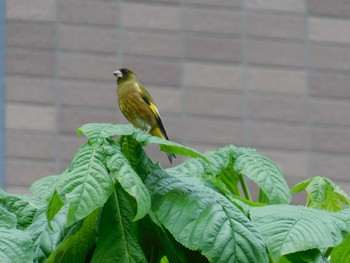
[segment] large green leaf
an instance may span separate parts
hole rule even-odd
[[[127,159],[129,162],[131,166],[141,179],[144,180],[148,173],[152,170],[153,164],[153,163],[147,155],[143,149],[142,145],[133,137],[131,136],[125,136],[120,139],[119,144],[120,142],[120,149],[123,154]]]
[[[97,232],[97,226],[100,215],[99,209],[97,209],[91,213],[80,222],[76,223],[65,238],[53,252],[49,257],[45,263],[82,263],[87,262],[86,258],[89,252],[95,244]]]
[[[230,169],[230,161],[231,163],[230,155],[231,155],[229,147],[225,147],[217,150],[207,152],[203,154],[206,158],[208,162],[201,159],[189,159],[178,165],[167,169],[167,173],[174,175],[174,176],[178,174],[186,175],[194,177],[201,177],[204,175],[210,175],[214,177],[219,176],[223,173],[225,169]],[[229,173],[226,170],[225,173]]]
[[[17,219],[16,215],[12,213],[5,208],[1,206],[0,207],[0,228],[8,228],[6,229],[16,228],[17,224]]]
[[[134,198],[135,198],[137,205],[137,212],[135,216],[134,220],[137,220],[143,217],[147,214],[151,207],[151,199],[148,191],[141,179],[136,173],[130,165],[128,161],[122,153],[119,151],[107,160],[107,166],[108,168],[118,181],[126,192]]]
[[[312,206],[320,208],[329,211],[338,211],[342,209],[346,205],[350,205],[350,198],[342,189],[329,179],[324,177],[318,176],[311,178],[300,183],[294,186],[291,190],[293,193],[300,192],[306,190],[307,194],[307,200],[308,206]]]
[[[43,205],[42,201],[27,197],[21,196],[12,195],[8,195],[4,198],[0,199],[0,202],[3,206],[5,208],[10,212],[17,216],[17,228],[20,229],[24,229],[29,226],[32,222],[35,215],[38,209],[43,206]]]
[[[263,207],[251,207],[251,220],[255,226],[262,235],[272,257],[277,261],[280,256],[300,251],[312,249],[317,249],[323,252],[326,248],[336,246],[341,242],[345,234],[350,231],[349,227],[346,222],[336,215],[336,214],[317,209],[300,206],[276,205],[271,205]]]
[[[25,232],[21,230],[13,229],[0,228],[0,258],[1,262],[12,263],[33,263],[34,254],[32,241],[29,235]]]
[[[237,157],[234,164],[235,170],[239,173],[245,175],[256,183],[268,198],[271,204],[288,204],[291,200],[291,194],[288,186],[285,180],[282,172],[277,165],[270,160],[258,154],[257,152],[250,150]]]
[[[104,140],[108,138],[113,136],[124,135],[130,135],[133,133],[134,129],[132,125],[131,124],[125,125],[116,124],[110,123],[90,123],[84,125],[77,130],[77,134],[80,135],[84,134],[88,139],[92,146],[96,147],[102,144]]]
[[[207,258],[206,258],[198,251],[193,251],[185,247],[181,244],[175,240],[171,233],[166,229],[162,225],[154,213],[151,211],[146,217],[139,221],[141,234],[142,243],[143,249],[148,257],[148,258],[157,259],[157,260],[161,259],[161,262],[191,263],[193,262],[200,263],[208,262]],[[166,255],[166,259],[169,261],[164,261],[164,255]]]
[[[117,184],[115,190],[109,198],[103,209],[99,226],[99,234],[94,254],[91,261],[96,263],[105,262],[127,263],[134,262],[147,262],[139,243],[136,232],[137,230],[137,223],[132,221],[135,216],[136,211],[134,202],[121,186]]]
[[[103,147],[94,148],[88,143],[84,143],[76,154],[68,172],[62,175],[58,183],[57,190],[62,201],[69,204],[69,208],[67,221],[67,225],[70,225],[85,217],[97,208],[102,207],[113,190],[113,183],[105,164],[105,159]]]
[[[203,159],[204,161],[208,161],[206,157],[204,155],[189,147],[181,145],[181,144],[164,139],[159,137],[153,136],[147,133],[135,128],[133,133],[132,136],[140,143],[144,146],[146,146],[149,144],[155,144],[159,145],[160,149],[165,152],[167,153],[174,154],[191,157]]]
[[[46,260],[55,249],[66,234],[68,228],[65,228],[68,209],[68,206],[66,206],[60,210],[49,224],[46,214],[46,209],[45,207],[38,210],[33,222],[26,230],[30,235],[34,243],[34,249],[35,253],[34,262],[42,262]]]
[[[42,178],[39,180],[33,183],[29,188],[32,193],[38,197],[44,199],[42,200],[47,200],[51,195],[55,188],[56,184],[57,180],[58,182],[59,176],[57,175],[51,175],[53,176],[49,176]]]
[[[334,263],[346,262],[350,262],[350,234],[348,234],[341,244],[340,244],[334,248],[331,254],[331,262]]]
[[[292,253],[284,256],[279,260],[279,263],[329,263],[329,260],[322,255],[320,251],[316,249],[311,249],[313,250],[309,250]]]
[[[179,175],[175,177],[168,174],[162,169],[158,169],[151,173],[146,180],[146,184],[151,194],[153,204],[152,208],[162,224],[172,233],[177,241],[192,250],[198,250],[209,259],[210,262],[268,262],[265,246],[260,235],[255,229],[247,217],[235,206],[220,194],[210,188],[205,186],[202,181],[196,178]]]

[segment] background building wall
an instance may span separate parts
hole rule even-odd
[[[346,0],[161,0],[154,1],[64,0],[12,0],[7,2],[6,117],[6,182],[9,192],[23,192],[35,180],[47,175],[61,173],[84,138],[75,136],[75,130],[87,122],[126,122],[117,108],[115,97],[116,84],[112,72],[121,66],[132,68],[152,94],[158,106],[170,138],[203,151],[228,144],[258,148],[260,152],[276,161],[285,173],[290,186],[296,182],[314,175],[329,176],[350,193],[350,71],[350,2]],[[155,159],[167,160],[157,149],[150,149]]]

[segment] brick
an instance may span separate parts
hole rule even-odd
[[[272,95],[264,96],[250,96],[248,102],[250,106],[250,115],[253,119],[268,120],[275,120],[293,122],[304,122],[306,114],[305,113],[306,109],[305,100],[296,98],[290,98]]]
[[[61,101],[62,105],[81,106],[93,107],[110,108],[116,108],[116,82],[112,82],[108,84],[102,82],[84,81],[80,81],[64,80],[60,82],[61,92]]]
[[[342,188],[340,189],[344,189],[342,190],[349,195],[350,195],[350,183],[345,181],[341,181],[339,182],[335,181],[336,184]]]
[[[327,18],[314,18],[310,17],[312,18],[308,18],[309,28],[309,39],[313,41],[330,42],[349,44],[350,42],[350,20],[331,19]]]
[[[350,153],[350,133],[349,129],[344,128],[326,127],[313,127],[311,130],[311,136],[310,134],[311,139],[312,149],[316,151],[326,152],[341,153]]]
[[[177,142],[181,144],[184,144],[184,139],[187,132],[184,119],[179,116],[170,115],[170,114],[161,112],[162,116],[162,121],[165,128],[168,136],[171,141]]]
[[[274,65],[289,66],[302,67],[306,64],[304,63],[305,47],[300,44],[282,43],[262,41],[249,41],[247,47],[247,59],[249,63],[258,64],[265,64]]]
[[[252,123],[249,127],[250,146],[256,148],[264,147],[265,148],[281,149],[298,150],[306,150],[308,145],[307,129],[303,126],[299,125],[293,125],[278,123]]]
[[[350,105],[349,101],[345,101],[323,100],[314,100],[309,103],[310,114],[310,118],[313,123],[329,124],[340,125],[350,125],[350,114],[349,116],[350,109]]]
[[[205,5],[212,6],[229,7],[233,7],[238,8],[242,7],[242,1],[238,0],[218,0],[214,1],[210,0],[184,0],[184,3],[187,4],[192,4]]]
[[[311,46],[310,49],[310,63],[311,67],[321,69],[333,69],[346,70],[350,70],[350,48],[340,47],[318,46]]]
[[[305,1],[303,0],[247,0],[246,3],[246,7],[250,9],[266,10],[277,11],[301,12],[305,12]]]
[[[10,132],[6,136],[6,157],[9,158],[13,157],[26,158],[34,158],[39,159],[54,160],[55,156],[55,138],[51,135],[35,134],[27,134]]]
[[[142,3],[122,3],[121,17],[122,25],[130,27],[151,28],[159,29],[178,30],[181,28],[180,9],[178,6],[166,6],[154,5]]]
[[[308,176],[308,157],[307,153],[298,151],[296,152],[281,150],[262,150],[261,153],[262,155],[267,157],[277,164],[281,169],[285,176],[286,181],[287,180],[293,177],[301,181]]]
[[[185,101],[185,108],[187,113],[192,114],[207,116],[217,116],[236,117],[240,118],[244,117],[244,100],[242,95],[231,94],[226,92],[220,93],[216,92],[198,91],[186,91],[184,95]]]
[[[122,123],[127,123],[123,117],[118,109],[112,110],[99,109],[79,108],[74,108],[66,107],[62,108],[60,116],[60,130],[62,134],[69,135],[75,135],[76,130],[86,123],[112,123],[110,122],[117,123],[115,122]]]
[[[341,16],[341,17],[345,16],[349,17],[350,15],[350,2],[347,0],[336,0],[332,1],[324,0],[309,0],[308,3],[308,10],[310,14],[315,15],[320,15],[337,16]]]
[[[6,101],[11,102],[25,102],[43,104],[53,104],[55,100],[55,85],[53,79],[41,78],[16,77],[13,76],[6,76]]]
[[[281,15],[259,14],[247,14],[247,32],[248,36],[269,37],[281,38],[288,39],[297,39],[301,40],[304,39],[305,33],[305,26],[304,17],[291,16]]]
[[[56,0],[34,0],[30,1],[16,0],[7,1],[7,19],[25,20],[44,21],[56,21]]]
[[[161,115],[163,116],[164,113],[181,113],[184,111],[182,103],[182,100],[183,96],[181,90],[168,87],[148,87],[147,89],[153,97],[154,101],[156,104]]]
[[[61,149],[60,154],[60,160],[64,161],[62,162],[66,162],[70,163],[73,158],[73,157],[80,147],[86,140],[86,137],[84,136],[74,136],[64,135],[61,137],[60,144]]]
[[[89,24],[104,25],[108,26],[111,25],[115,26],[117,24],[119,11],[119,5],[114,2],[106,2],[80,1],[65,0],[61,2],[60,17],[60,21],[70,23]]]
[[[34,182],[40,179],[49,175],[53,175],[55,172],[54,163],[46,161],[30,161],[18,159],[6,159],[6,171],[7,173],[6,178],[6,182],[8,185],[19,186],[30,186]]]
[[[304,71],[298,70],[289,70],[273,69],[254,67],[249,67],[248,72],[247,88],[251,91],[266,92],[286,93],[297,94],[301,94],[301,95],[306,93],[306,75]]]
[[[107,80],[113,82],[115,78],[112,73],[115,69],[116,62],[116,58],[110,56],[94,55],[87,55],[63,54],[58,57],[59,75],[62,77],[78,79],[103,80]]]
[[[127,54],[148,55],[153,56],[174,57],[176,58],[181,57],[181,36],[177,34],[162,34],[158,33],[125,31],[122,36],[123,42],[123,53]]]
[[[181,66],[180,62],[176,61],[158,60],[154,60],[140,59],[128,57],[123,60],[123,66],[132,69],[136,73],[140,82],[147,87],[150,85],[177,86],[179,86],[181,82]]]
[[[186,140],[190,143],[209,143],[217,146],[221,146],[229,144],[239,145],[243,145],[243,138],[244,132],[243,127],[243,123],[239,121],[225,120],[218,119],[196,118],[187,118],[185,126],[185,136]]]
[[[31,193],[27,187],[19,186],[10,185],[6,185],[6,189],[5,189],[8,193],[13,194],[31,194]]]
[[[200,87],[216,89],[225,89],[242,90],[242,70],[239,66],[214,64],[214,63],[209,64],[189,62],[185,64],[184,73],[184,85],[191,87]]]
[[[20,50],[13,50],[9,49],[7,52],[6,65],[6,73],[33,75],[47,76],[49,77],[53,76],[54,66],[54,56],[53,52],[28,51]]]
[[[324,73],[311,72],[309,75],[309,88],[311,96],[320,97],[318,96],[324,97],[341,98],[346,99],[350,99],[350,88],[349,90],[350,77],[347,75]]]
[[[6,104],[6,129],[15,129],[32,130],[41,131],[52,132],[56,130],[56,113],[53,107],[46,106],[42,106],[11,104]]]
[[[237,39],[233,39],[212,37],[187,36],[185,39],[185,54],[186,58],[195,59],[201,59],[218,61],[231,62],[242,62],[242,57],[241,50],[242,48],[241,41]]]
[[[235,11],[221,10],[198,9],[192,8],[186,8],[184,11],[184,26],[185,30],[192,32],[208,32],[212,33],[235,34],[241,34],[241,14]]]
[[[104,52],[117,53],[117,33],[115,29],[103,28],[91,28],[72,26],[61,26],[59,29],[59,40],[60,49],[65,50],[71,50],[93,52]]]
[[[54,34],[55,28],[53,24],[37,24],[18,22],[13,22],[9,21],[7,25],[7,47],[24,47],[35,48],[54,49]]]
[[[310,172],[312,176],[324,176],[330,178],[334,180],[338,179],[339,180],[348,180],[348,175],[350,160],[350,155],[339,155],[320,153],[313,153],[310,158]]]

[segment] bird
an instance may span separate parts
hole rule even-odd
[[[159,112],[150,93],[146,90],[138,80],[136,74],[128,68],[122,68],[112,73],[116,77],[117,85],[117,97],[120,110],[128,121],[136,127],[154,136],[169,140]],[[170,164],[177,157],[173,154],[167,154]]]

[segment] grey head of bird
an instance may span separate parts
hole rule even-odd
[[[134,72],[133,73],[130,69],[124,68],[122,68],[118,70],[113,72],[113,74],[116,78],[119,85],[120,82],[122,82],[136,78],[136,76]]]

